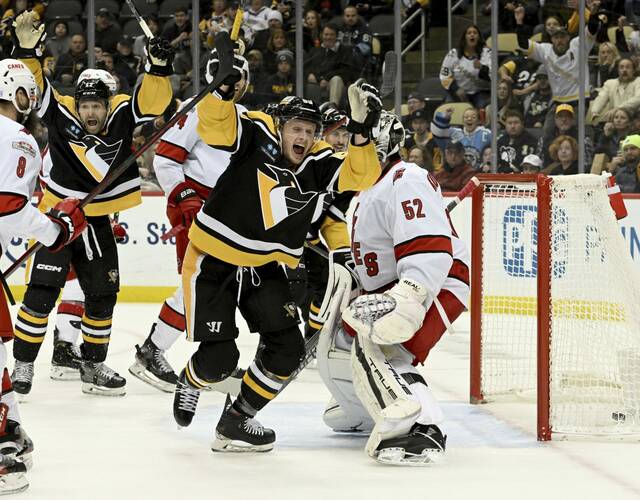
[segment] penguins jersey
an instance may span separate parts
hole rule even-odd
[[[351,248],[358,275],[366,292],[384,291],[402,277],[417,281],[428,289],[430,297],[436,297],[444,287],[452,292],[462,304],[467,305],[469,290],[469,257],[466,245],[457,236],[449,220],[439,185],[430,173],[414,164],[400,161],[387,171],[373,187],[357,195],[352,224]]]
[[[140,85],[135,89],[133,97],[122,95],[112,96],[104,130],[97,135],[87,134],[78,117],[74,97],[59,95],[44,76],[38,59],[23,59],[25,63],[33,73],[42,92],[42,106],[37,114],[48,127],[50,152],[52,164],[43,200],[44,206],[49,207],[67,197],[83,198],[113,169],[120,165],[131,153],[133,131],[137,124],[150,120],[163,113],[170,101],[172,93],[168,78],[145,74]],[[84,210],[87,216],[106,215],[141,204],[140,180],[136,162],[100,194]]]
[[[153,165],[158,180],[165,194],[169,195],[178,184],[186,182],[196,191],[201,198],[206,199],[210,191],[214,186],[228,165],[231,155],[230,151],[212,147],[203,142],[198,134],[199,120],[197,110],[193,109],[163,135],[157,147]],[[246,112],[246,108],[237,104],[239,113]],[[183,106],[188,105],[189,100],[183,102]]]
[[[0,230],[0,246],[5,249],[13,237],[34,238],[48,246],[54,243],[59,233],[57,226],[35,207],[31,203],[31,198],[37,182],[41,167],[41,162],[39,148],[33,136],[20,124],[0,114],[0,147],[4,152],[0,161]]]
[[[276,261],[295,268],[302,254],[305,237],[313,221],[318,219],[324,208],[323,200],[326,195],[349,190],[362,190],[372,185],[381,173],[374,145],[370,141],[361,146],[349,145],[348,153],[334,153],[324,141],[317,142],[295,172],[286,167],[274,121],[271,116],[258,112],[241,113],[236,105],[208,95],[197,105],[199,137],[208,145],[231,152],[230,162],[190,228],[189,239],[201,251],[236,266],[259,266]]]

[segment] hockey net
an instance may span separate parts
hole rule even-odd
[[[471,331],[471,402],[483,402],[509,395],[530,398],[537,403],[538,439],[543,440],[572,435],[640,438],[640,280],[609,202],[606,178],[592,175],[554,177],[524,176],[483,176],[482,185],[473,193]]]

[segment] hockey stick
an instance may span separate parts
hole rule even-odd
[[[156,142],[161,138],[164,133],[196,106],[205,96],[214,90],[232,73],[234,57],[233,46],[233,35],[237,37],[242,17],[242,11],[238,10],[231,37],[227,32],[221,32],[216,35],[216,44],[220,57],[219,69],[216,76],[212,82],[206,86],[203,90],[152,135],[148,141],[113,170],[109,172],[97,186],[81,201],[79,206],[83,208],[90,203],[119,177],[143,154]],[[45,245],[38,242],[32,246],[11,265],[3,274],[4,279],[8,278],[14,272],[34,253]]]
[[[132,0],[126,0],[126,4],[128,5],[134,16],[136,20],[140,26],[146,37],[150,40],[154,38],[154,36],[145,20],[142,17],[135,6]]]
[[[382,68],[382,81],[380,89],[380,97],[384,98],[391,94],[395,90],[397,69],[397,57],[394,51],[388,51],[385,55],[385,59]]]

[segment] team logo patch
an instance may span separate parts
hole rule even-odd
[[[283,305],[283,307],[288,317],[295,318],[297,313],[297,308],[295,303],[294,302],[290,302]]]
[[[257,170],[258,183],[264,226],[266,230],[270,229],[301,210],[318,195],[314,192],[302,192],[295,175],[289,170],[277,167],[266,163],[264,166]]]
[[[87,170],[97,181],[101,181],[106,175],[119,153],[123,140],[120,140],[113,144],[107,144],[99,138],[93,135],[88,135],[79,140],[69,142],[69,144],[74,153]]]
[[[15,149],[19,150],[30,156],[33,158],[37,157],[36,156],[36,151],[34,147],[32,145],[25,141],[13,141],[12,144],[12,148]]]
[[[108,271],[108,278],[110,282],[115,283],[116,283],[118,279],[119,273],[117,269],[112,270]]]

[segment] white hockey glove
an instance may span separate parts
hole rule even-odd
[[[353,133],[362,135],[366,137],[370,137],[372,128],[377,127],[380,117],[382,107],[382,103],[377,90],[374,86],[365,83],[363,79],[360,79],[348,87],[348,97],[351,110],[351,116],[347,126],[347,130]]]
[[[44,23],[41,23],[39,15],[35,11],[28,10],[18,15],[12,24],[12,36],[14,44],[12,55],[15,58],[33,58],[42,56],[42,46],[46,35]]]
[[[340,314],[348,304],[352,290],[359,290],[361,286],[355,269],[355,265],[349,248],[344,248],[329,252],[329,271],[327,284],[325,292],[318,316],[325,321],[329,315],[331,302],[336,291],[339,287],[344,286],[347,291],[346,295],[347,301],[345,305],[339,310]]]
[[[175,54],[175,50],[170,44],[170,42],[162,38],[154,37],[148,41],[144,49],[146,58],[145,67],[145,72],[157,76],[169,76],[173,74],[173,62]]]
[[[352,303],[343,313],[342,319],[359,334],[363,335],[378,344],[398,344],[411,339],[416,332],[422,325],[426,312],[424,302],[427,297],[427,289],[419,283],[404,277],[398,284],[383,294],[371,294],[358,297]]]

